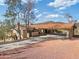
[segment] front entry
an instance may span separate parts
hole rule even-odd
[[[44,28],[44,33],[47,34],[51,34],[51,30],[45,29]]]

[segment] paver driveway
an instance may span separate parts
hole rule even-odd
[[[51,40],[42,42],[28,46],[26,46],[22,48],[15,49],[1,53],[0,54],[0,59],[79,59],[79,40],[64,40],[58,39],[60,40]]]

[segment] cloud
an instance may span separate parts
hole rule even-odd
[[[5,0],[0,0],[0,5],[6,5],[4,4]]]
[[[40,11],[36,13],[36,18],[45,18],[46,16],[47,15],[50,13],[46,12],[40,12],[41,11],[37,9],[38,11]]]
[[[36,13],[35,14],[39,13],[40,11],[37,9],[32,10]]]
[[[64,17],[62,15],[56,14],[49,14],[45,17],[48,18],[53,18]]]
[[[32,2],[36,2],[36,3],[41,1],[43,0],[30,0]],[[27,3],[27,1],[30,1],[28,0],[22,0],[22,2]]]
[[[56,0],[53,2],[51,2],[47,5],[49,6],[57,8],[61,10],[71,6],[76,4],[79,3],[79,0]]]
[[[42,14],[40,14],[35,17],[38,18],[42,16]]]

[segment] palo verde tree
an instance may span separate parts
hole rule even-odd
[[[5,13],[6,20],[8,22],[9,25],[9,28],[13,28],[15,25],[16,16],[19,16],[19,13],[22,13],[24,15],[23,20],[25,22],[26,25],[26,29],[29,32],[29,24],[30,24],[30,20],[32,23],[33,19],[35,19],[34,11],[33,11],[33,8],[34,8],[34,2],[35,0],[27,0],[27,3],[22,3],[22,0],[6,0],[6,2],[5,2],[7,4],[8,7],[6,13]],[[20,21],[20,18],[18,17],[19,21]],[[21,3],[22,3],[22,4]]]
[[[23,19],[27,26],[29,25],[30,21],[33,21],[34,18],[35,18],[34,12],[33,12],[34,4],[35,4],[35,0],[27,0],[27,3],[22,3],[22,1],[21,0],[6,0],[6,4],[7,4],[8,8],[5,14],[5,17],[7,18],[6,20],[8,20],[8,22],[10,22],[10,24],[11,26],[14,26],[14,23],[15,23],[16,17],[17,15],[20,16],[18,15],[19,13],[23,13],[24,15]],[[22,4],[21,3],[22,3]]]
[[[5,3],[6,5],[7,3],[7,8],[6,12],[4,16],[6,17],[5,21],[7,21],[10,27],[10,28],[14,28],[15,24],[15,22],[17,14],[17,8],[16,7],[19,2],[21,2],[21,0],[6,0]]]
[[[4,22],[5,26],[4,27],[5,31],[4,32],[8,34],[9,33],[11,29],[15,28],[15,22],[16,24],[15,20],[16,22],[17,13],[18,9],[17,11],[17,6],[20,2],[21,4],[21,0],[5,0],[5,4],[7,5],[7,9],[5,15],[4,13],[5,18]]]

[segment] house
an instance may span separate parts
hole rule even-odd
[[[40,33],[45,34],[66,34],[68,38],[69,37],[72,37],[73,35],[73,25],[75,25],[71,23],[67,23],[57,22],[44,22],[46,23],[42,23],[31,25],[31,27],[36,29],[39,30]]]
[[[19,23],[18,26],[16,28],[20,29],[21,35],[22,38],[26,38],[32,36],[36,36],[50,34],[59,34],[57,35],[65,34],[67,38],[71,38],[73,35],[73,24],[72,23],[68,23],[58,22],[46,22],[42,23],[34,24],[29,25],[29,30],[30,30],[28,34],[25,26],[21,26]]]

